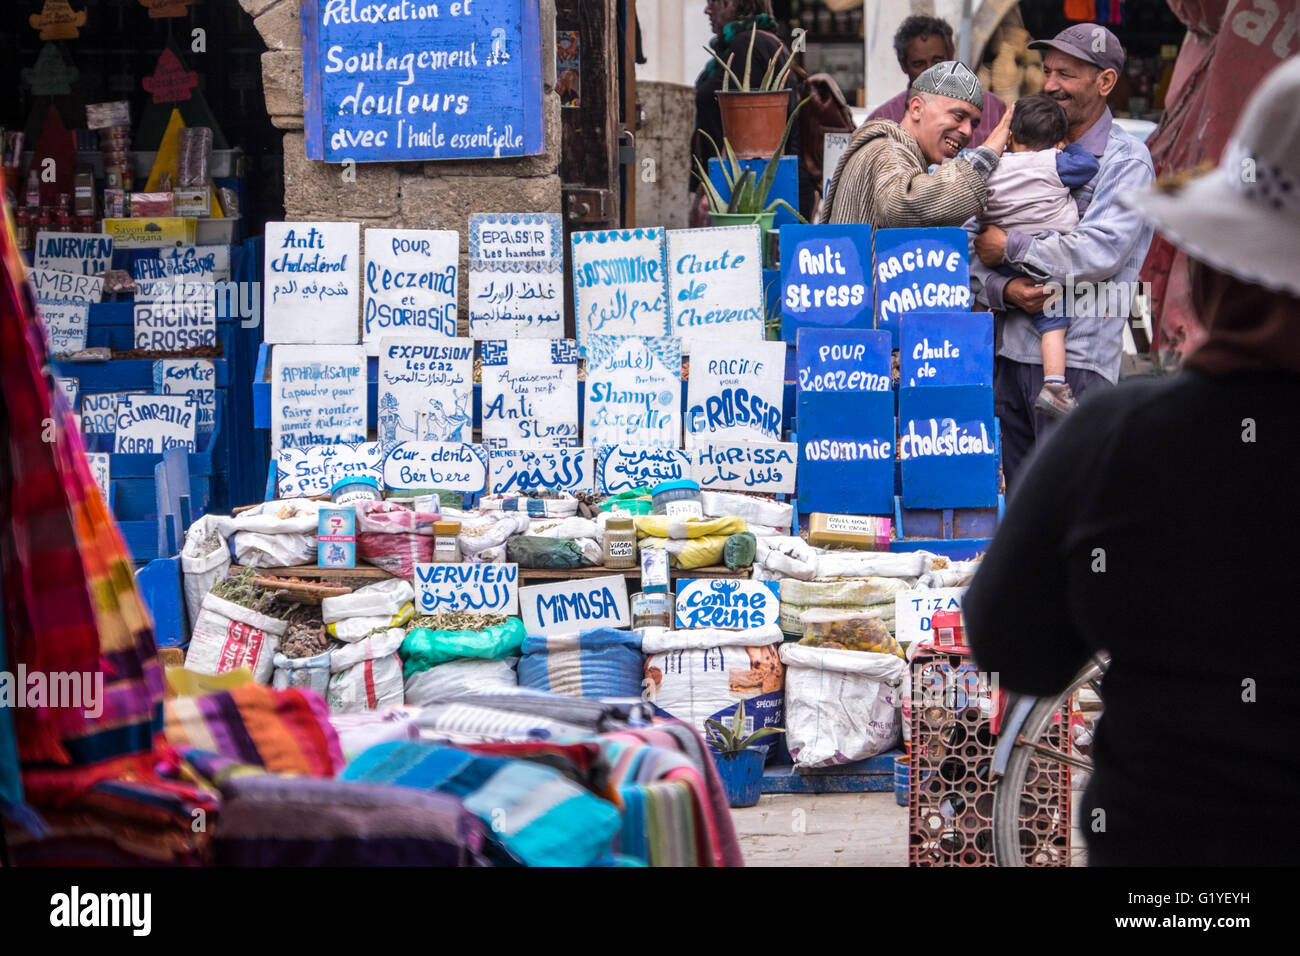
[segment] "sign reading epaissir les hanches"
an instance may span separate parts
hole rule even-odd
[[[383,468],[386,452],[378,441],[350,444],[338,444],[282,449],[277,453],[277,490],[281,497],[311,496],[330,493],[334,484],[345,478],[363,476],[373,477],[383,488]]]
[[[731,341],[763,339],[763,310],[761,232],[757,225],[748,225],[667,231],[667,250],[671,334],[682,339],[684,354],[689,354],[693,342],[706,339]]]
[[[443,612],[468,612],[514,615],[518,609],[518,565],[511,563],[431,563],[415,565],[414,585],[416,592],[417,612],[422,615],[437,614]]]
[[[272,451],[321,444],[365,441],[367,436],[367,391],[365,354],[359,345],[277,345],[272,351]]]
[[[679,447],[681,434],[681,361],[679,340],[672,338],[644,338],[637,336],[613,336],[593,335],[588,339],[583,431],[586,443],[591,446],[626,444]]]
[[[406,337],[398,338],[386,337],[380,340],[378,390],[378,435],[381,442],[413,440],[459,443],[472,438],[473,410],[473,341],[466,338],[435,339]]]
[[[265,343],[302,343],[355,344],[358,340],[360,226],[356,223],[270,222],[265,226],[264,283]]]
[[[630,620],[625,578],[621,575],[608,576],[526,587],[519,590],[520,614],[529,635],[549,635],[580,632],[596,627],[626,627]]]
[[[692,477],[693,452],[670,447],[660,447],[631,444],[619,444],[599,448],[597,453],[596,480],[598,493],[609,495],[644,487],[652,487],[662,482]]]
[[[783,427],[784,377],[786,346],[783,342],[734,342],[702,341],[697,344],[692,356],[686,417],[686,445],[693,448],[707,442],[746,441],[779,441]]]
[[[795,485],[798,449],[795,443],[734,442],[736,443],[703,444],[693,449],[694,461],[690,473],[703,490],[742,491],[772,494],[793,494]]]
[[[449,230],[413,230],[367,229],[365,235],[364,301],[362,322],[363,340],[368,355],[378,355],[381,336],[423,336],[433,339],[454,338],[457,330],[457,305],[459,262],[459,233]]]
[[[216,408],[216,370],[213,361],[205,359],[161,359],[154,362],[154,392],[160,394],[176,394],[189,395],[195,401],[198,411],[198,431],[210,431],[214,428]]]
[[[474,214],[469,217],[469,282],[468,299],[470,336],[475,339],[562,338],[564,322],[563,227],[559,214],[510,213],[506,214]]]
[[[545,149],[539,0],[402,0],[386,4],[371,0],[303,0],[302,7],[306,157],[331,162],[386,162],[509,157],[541,153]]]
[[[539,448],[489,449],[489,492],[495,494],[523,494],[541,491],[589,492],[593,490],[594,480],[590,450],[586,448]]]
[[[576,348],[573,340],[516,340],[483,340],[479,346],[482,384],[481,397],[482,441],[487,448],[546,446],[574,446],[578,445]]]
[[[384,462],[384,485],[393,489],[408,491],[422,491],[443,490],[475,493],[484,490],[487,477],[487,455],[482,447],[475,444],[410,441],[391,446]]]
[[[667,274],[663,228],[650,228],[576,233],[572,234],[572,261],[575,313],[579,346],[585,356],[593,335],[662,337],[669,334]]]
[[[115,453],[148,454],[160,454],[171,448],[180,447],[192,452],[196,446],[197,410],[189,396],[172,395],[166,396],[133,394],[121,398],[118,403],[115,444]]]
[[[85,303],[37,301],[37,308],[50,341],[51,352],[54,356],[74,353],[85,348],[88,328],[89,304]]]

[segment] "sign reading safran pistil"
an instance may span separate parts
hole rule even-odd
[[[543,109],[539,0],[394,0],[302,0],[306,153],[310,159],[332,162],[381,162],[510,157],[544,152]]]

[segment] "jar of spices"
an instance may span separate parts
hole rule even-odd
[[[612,569],[633,569],[637,567],[635,522],[631,516],[621,512],[617,512],[607,519],[603,540],[603,566]]]
[[[653,490],[653,499],[652,514],[672,517],[699,518],[703,517],[700,487],[696,481],[684,479],[660,483]]]
[[[459,563],[463,559],[458,539],[462,524],[458,521],[438,521],[433,523],[434,541],[433,563]]]
[[[64,193],[59,195],[57,202],[57,211],[55,219],[55,231],[61,233],[73,233],[74,219],[71,212],[71,195]]]
[[[378,481],[372,476],[350,476],[335,482],[331,489],[331,499],[334,504],[342,505],[355,504],[359,502],[380,500],[382,496]]]

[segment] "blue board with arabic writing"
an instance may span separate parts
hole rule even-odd
[[[978,386],[949,386],[945,387],[902,387],[899,399],[899,449],[901,460],[903,508],[932,509],[995,506],[997,501],[997,456],[992,389]]]
[[[901,370],[901,385],[909,387],[936,387],[969,385],[992,387],[994,331],[992,312],[975,313],[913,313],[902,317],[900,354]]]
[[[306,153],[309,159],[331,162],[391,162],[508,157],[538,154],[545,150],[539,0],[455,0],[451,2],[406,1],[380,4],[369,0],[301,0]]]
[[[969,311],[971,304],[969,265],[969,238],[964,229],[957,227],[914,229],[880,229],[874,234],[874,271],[876,327],[890,332],[894,345],[898,348],[900,316],[912,312],[942,312]]]
[[[806,327],[871,329],[872,325],[871,244],[872,228],[868,225],[786,225],[780,231],[781,310],[783,338],[793,342],[796,329]]]

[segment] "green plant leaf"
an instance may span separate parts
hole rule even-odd
[[[747,52],[742,91],[750,92],[750,82],[751,74],[752,56],[757,30],[757,22],[756,20],[751,29],[751,35]]]
[[[709,53],[711,57],[719,63],[730,77],[736,84],[739,89],[740,84],[740,80],[731,69],[729,63],[731,58],[727,61],[723,61],[712,48],[705,44],[704,49]]]
[[[772,87],[771,85],[776,65],[777,58],[774,55],[769,61],[768,67],[760,84],[759,92],[772,92]]]
[[[694,174],[706,191],[709,198],[711,211],[716,213],[725,211],[727,205],[716,188],[709,179],[698,157],[693,157],[696,167]]]
[[[733,720],[732,729],[733,734],[739,743],[744,726],[744,720],[745,714],[743,698],[737,705]]]
[[[734,189],[728,203],[726,212],[736,214],[747,214],[751,212],[754,204],[754,189],[755,175],[752,169],[744,172],[743,176]]]
[[[783,88],[787,77],[794,63],[794,55],[789,55],[781,71],[772,85],[771,89]]]
[[[800,109],[808,102],[807,98],[798,104],[789,116],[782,138],[774,154],[768,161],[762,177],[759,181],[756,188],[757,200],[757,207],[755,211],[760,212],[766,211],[767,197],[779,166],[779,162]]]
[[[738,164],[735,170],[728,169],[728,164],[717,144],[705,130],[699,129],[698,131],[709,143],[713,148],[715,156],[718,159],[723,172],[724,178],[728,185],[729,190],[734,190],[735,183],[739,176]],[[723,141],[730,154],[730,147],[725,137]]]
[[[757,740],[785,732],[784,728],[774,728],[768,727],[756,731],[739,743],[738,749],[746,749]]]
[[[762,211],[766,213],[774,212],[783,207],[791,213],[800,224],[809,224],[805,218],[785,200],[778,197],[772,201],[767,208]]]

